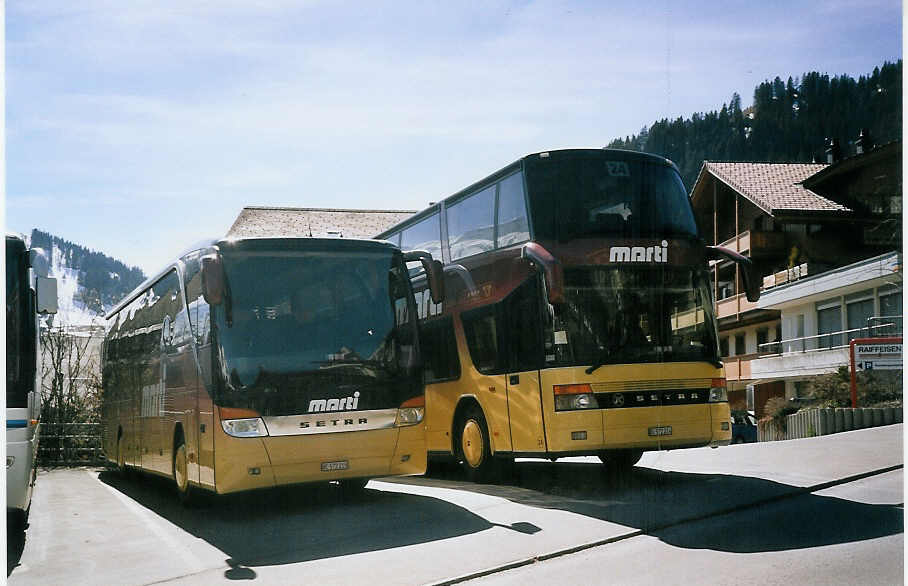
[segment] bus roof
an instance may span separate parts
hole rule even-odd
[[[320,247],[325,248],[333,247],[346,248],[358,247],[363,248],[398,248],[393,243],[378,239],[291,237],[253,237],[249,238],[228,238],[203,240],[188,248],[178,256],[177,260],[170,263],[157,273],[145,280],[127,295],[112,309],[105,315],[105,319],[110,319],[150,287],[178,265],[187,256],[198,251],[207,249],[222,245],[229,246],[235,246],[244,243],[272,243],[289,242],[300,243],[307,242],[316,248]]]
[[[447,197],[446,197],[379,233],[375,238],[381,238],[401,228],[414,223],[435,212],[440,209],[441,203],[457,199],[474,191],[479,187],[485,184],[490,183],[510,174],[523,165],[524,161],[531,158],[555,155],[560,156],[581,153],[610,153],[619,154],[623,157],[648,159],[652,162],[666,165],[678,170],[673,162],[661,156],[645,152],[622,149],[596,148],[567,148],[534,152],[524,156]]]

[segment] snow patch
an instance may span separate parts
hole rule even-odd
[[[79,270],[68,267],[63,252],[55,243],[52,250],[49,276],[57,278],[58,296],[58,312],[54,320],[55,325],[104,325],[104,316],[87,307],[79,298],[81,293],[84,289],[79,282]]]

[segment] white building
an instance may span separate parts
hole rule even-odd
[[[852,338],[896,334],[901,335],[902,293],[901,254],[891,252],[816,275],[797,279],[781,285],[764,289],[757,305],[760,309],[778,310],[781,314],[781,342],[764,343],[758,352],[776,352],[750,361],[751,376],[756,384],[784,380],[786,397],[797,397],[803,395],[803,383],[812,376],[834,372],[840,367],[849,364],[849,343]]]

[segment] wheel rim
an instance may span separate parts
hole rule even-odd
[[[186,453],[185,445],[183,444],[178,447],[174,460],[174,476],[177,487],[180,492],[185,492],[188,484]]]
[[[479,425],[474,419],[469,419],[464,426],[462,436],[462,449],[465,461],[471,468],[478,468],[482,462],[484,451],[483,435]]]

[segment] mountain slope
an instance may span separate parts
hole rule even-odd
[[[120,261],[98,252],[34,228],[30,236],[30,245],[45,250],[48,274],[58,279],[58,296],[59,312],[54,321],[55,325],[85,325],[102,322],[104,313],[109,310],[146,278],[139,267],[130,267]]]

